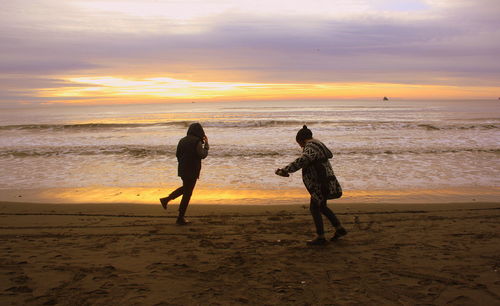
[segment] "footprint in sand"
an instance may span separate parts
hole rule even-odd
[[[432,280],[425,279],[423,280],[418,281],[418,284],[422,286],[427,286],[432,284]]]
[[[282,217],[278,216],[270,216],[272,217],[268,217],[267,220],[272,221],[281,221],[282,219]]]
[[[204,239],[200,241],[199,246],[203,248],[211,247],[213,246],[213,242],[212,242],[208,240]]]
[[[18,286],[16,287],[12,287],[5,290],[6,291],[14,293],[30,293],[34,290],[26,286]]]
[[[432,293],[437,293],[441,291],[441,288],[437,287],[430,287],[428,291]]]
[[[385,273],[381,273],[380,276],[382,280],[387,280],[392,278],[390,273],[384,272]]]
[[[474,302],[473,299],[470,298],[465,296],[459,296],[447,302],[447,304],[460,305],[471,304]]]
[[[153,263],[147,266],[146,265],[146,269],[150,271],[150,273],[159,273],[157,272],[168,270],[169,267],[168,264],[160,262],[156,262],[158,263]]]
[[[73,278],[73,282],[74,280],[75,282],[83,279],[88,275],[80,271],[78,271],[78,272],[74,274]]]
[[[23,284],[29,281],[30,280],[32,279],[30,278],[25,275],[22,275],[9,279],[13,282],[17,284]]]

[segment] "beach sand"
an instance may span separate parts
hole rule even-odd
[[[303,205],[276,206],[196,205],[189,206],[188,217],[194,223],[188,226],[175,226],[177,205],[173,205],[165,212],[160,205],[102,204],[48,204],[0,203],[1,236],[0,255],[0,305],[226,305],[243,304],[266,305],[352,305],[413,305],[417,304],[500,305],[500,203],[426,204],[330,204],[350,233],[341,240],[324,246],[308,247],[304,241],[314,237],[314,227],[307,207]],[[331,226],[325,225],[330,237],[333,233]]]

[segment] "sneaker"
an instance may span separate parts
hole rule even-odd
[[[191,223],[191,222],[186,219],[182,217],[183,218],[177,218],[176,224],[179,225],[187,225]]]
[[[336,241],[340,238],[346,235],[347,235],[347,230],[346,232],[345,228],[341,227],[342,228],[337,229],[334,235],[330,240],[331,242]]]
[[[323,245],[327,243],[327,240],[324,238],[315,238],[317,239],[307,241],[307,245]]]
[[[163,198],[160,198],[160,202],[164,210],[165,209],[166,211],[168,203],[169,202],[169,198],[167,197]]]

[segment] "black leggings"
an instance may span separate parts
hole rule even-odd
[[[322,201],[317,201],[311,197],[310,206],[310,211],[313,218],[316,229],[317,235],[324,235],[324,227],[323,223],[322,214],[326,216],[332,225],[333,227],[337,228],[341,227],[341,223],[331,209],[327,207],[326,199]]]
[[[173,191],[168,197],[172,200],[182,195],[181,204],[180,202],[179,211],[179,217],[184,217],[186,211],[191,197],[195,186],[196,184],[197,178],[182,178],[183,184],[184,185],[180,187]]]

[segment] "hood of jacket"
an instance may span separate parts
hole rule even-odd
[[[205,132],[204,132],[203,128],[200,123],[192,123],[189,127],[187,133],[187,135],[191,135],[197,137],[201,139],[205,136]]]

